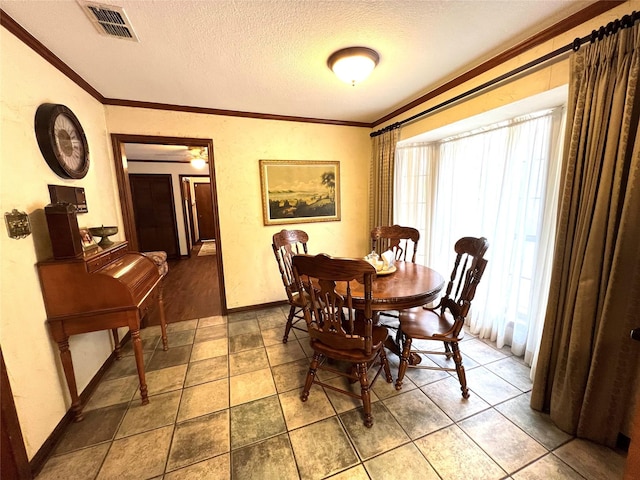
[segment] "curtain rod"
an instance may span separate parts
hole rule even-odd
[[[371,137],[375,137],[418,119],[426,115],[472,95],[492,86],[561,55],[571,50],[577,52],[582,45],[588,42],[593,43],[597,40],[601,40],[605,37],[616,33],[620,29],[632,27],[637,20],[640,19],[640,12],[635,11],[628,15],[625,15],[620,19],[610,22],[606,26],[602,26],[597,30],[592,30],[591,34],[587,35],[582,38],[578,37],[571,43],[527,63],[519,67],[480,85],[441,103],[416,114],[399,122],[394,123],[387,126],[370,134]]]

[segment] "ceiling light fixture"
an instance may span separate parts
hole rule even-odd
[[[206,148],[194,147],[196,148],[189,148],[189,152],[192,157],[190,161],[191,166],[197,169],[203,169],[206,164]]]
[[[354,86],[368,77],[379,62],[379,55],[375,50],[365,47],[349,47],[334,52],[328,59],[327,63],[329,67],[341,80]]]

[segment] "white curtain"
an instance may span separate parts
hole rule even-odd
[[[413,226],[421,232],[419,261],[437,270],[446,278],[450,274],[454,259],[453,244],[463,236],[485,236],[491,244],[486,256],[489,262],[468,319],[472,333],[497,342],[497,346],[511,345],[513,354],[524,357],[529,366],[534,360],[541,333],[547,298],[554,237],[564,114],[562,107],[503,122],[450,138],[427,144],[399,145],[396,155],[394,223]]]

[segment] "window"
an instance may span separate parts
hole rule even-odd
[[[394,223],[415,226],[421,233],[418,261],[435,269],[445,276],[449,274],[453,264],[453,244],[463,236],[485,236],[491,245],[486,256],[489,262],[468,319],[472,333],[496,341],[498,346],[511,345],[513,354],[523,356],[529,365],[534,359],[544,319],[552,258],[556,208],[559,184],[561,138],[564,110],[560,107],[513,118],[446,138],[423,143],[400,143],[396,151],[394,213]]]

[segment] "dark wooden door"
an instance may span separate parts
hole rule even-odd
[[[143,252],[164,250],[169,258],[179,258],[179,252],[176,219],[171,175],[161,174],[156,175],[146,174],[130,174],[129,179],[131,188],[134,214],[139,250]]]
[[[215,239],[214,219],[211,189],[210,183],[194,183],[196,209],[197,211],[197,219],[199,238],[201,240],[210,240]]]

